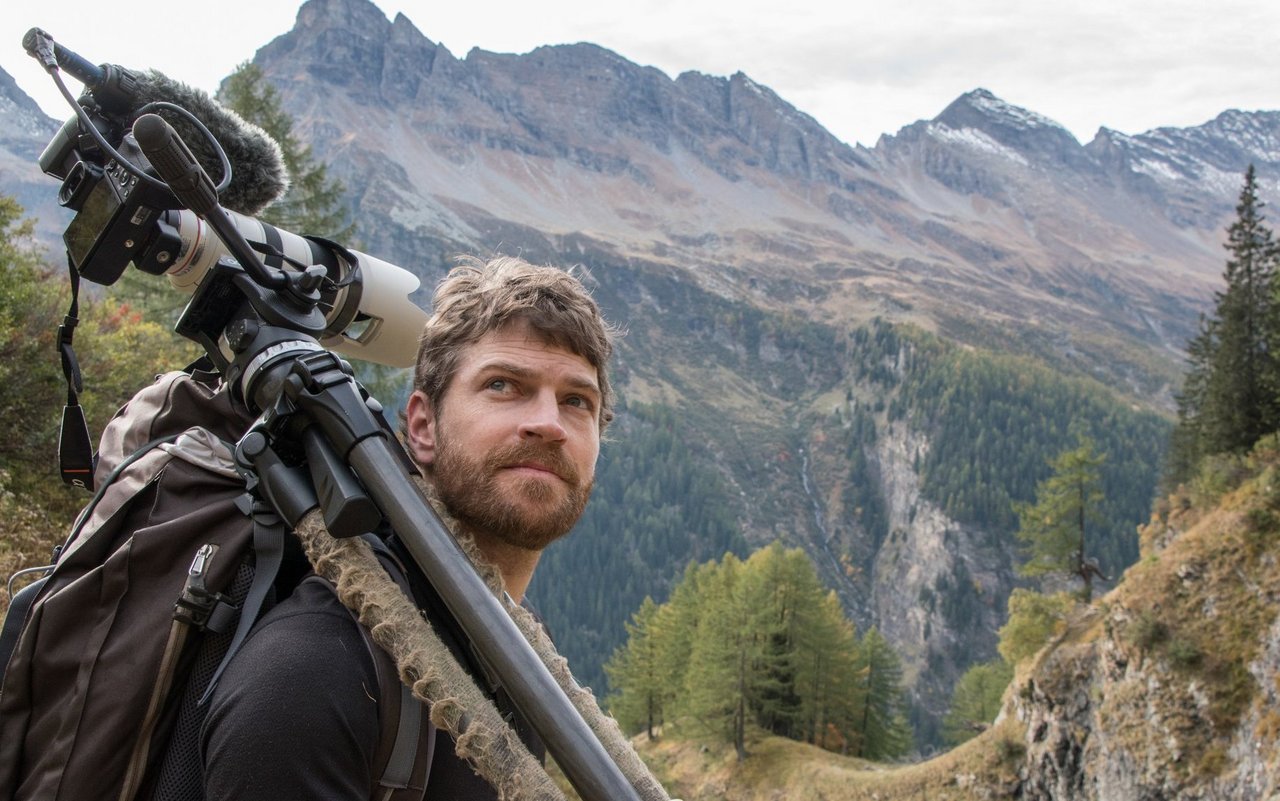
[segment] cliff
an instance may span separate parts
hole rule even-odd
[[[1027,759],[1022,797],[1029,799],[1261,799],[1274,797],[1280,785],[1280,583],[1280,452],[1274,437],[1257,448],[1248,460],[1225,460],[1209,468],[1197,488],[1174,495],[1142,531],[1143,555],[1118,588],[1077,624],[1082,629],[1047,651],[1011,699],[1009,713],[1026,726]],[[1250,477],[1209,509],[1203,505],[1216,495],[1213,482],[1234,482],[1242,474]]]

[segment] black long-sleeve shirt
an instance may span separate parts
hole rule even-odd
[[[202,736],[207,801],[276,801],[304,800],[361,801],[370,798],[377,778],[374,774],[380,735],[378,670],[358,624],[325,584],[307,580],[257,624],[225,672],[211,700]],[[497,798],[496,791],[454,753],[452,739],[444,735],[436,737],[424,799],[431,801],[484,801]],[[540,754],[541,744],[530,743]]]

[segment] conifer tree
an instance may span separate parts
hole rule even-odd
[[[949,744],[957,745],[970,739],[983,730],[994,721],[1000,710],[1003,694],[1012,679],[1013,674],[1012,667],[1001,658],[990,662],[976,665],[967,670],[957,683],[953,693],[951,706],[943,722],[944,737]]]
[[[1077,447],[1059,455],[1052,463],[1053,474],[1037,486],[1035,503],[1016,505],[1020,525],[1016,536],[1028,545],[1028,561],[1019,569],[1023,575],[1034,576],[1056,573],[1065,573],[1079,577],[1083,581],[1082,598],[1086,603],[1091,602],[1093,578],[1102,576],[1096,561],[1088,556],[1086,535],[1089,524],[1098,519],[1098,508],[1102,500],[1099,469],[1104,458],[1095,452],[1093,442],[1087,437],[1082,436]]]
[[[718,578],[718,566],[714,561],[700,565],[690,562],[687,566],[681,582],[674,587],[670,599],[661,608],[661,619],[658,627],[662,662],[671,672],[668,684],[668,704],[683,691],[684,673],[690,663],[700,619],[704,616],[703,599]]]
[[[800,549],[786,549],[776,542],[743,561],[728,553],[721,562],[689,567],[668,603],[658,606],[646,601],[628,626],[629,641],[616,651],[607,668],[611,684],[610,709],[629,732],[650,727],[650,721],[682,719],[682,732],[701,731],[732,742],[740,760],[746,757],[746,737],[749,726],[847,753],[851,744],[872,757],[900,754],[910,742],[910,731],[902,714],[901,668],[896,656],[878,634],[860,645],[835,593],[824,591],[810,560]],[[869,751],[861,747],[869,736],[876,741]]]
[[[1178,422],[1172,437],[1166,483],[1188,479],[1202,456],[1217,453],[1247,451],[1260,437],[1280,427],[1280,364],[1275,347],[1280,346],[1280,288],[1276,269],[1280,263],[1280,250],[1261,212],[1265,204],[1258,198],[1254,166],[1249,165],[1237,207],[1237,218],[1228,229],[1228,258],[1224,272],[1225,289],[1215,294],[1214,313],[1202,319],[1199,332],[1188,346],[1189,371],[1178,399]]]
[[[756,683],[754,716],[761,726],[776,734],[802,740],[806,714],[800,688],[800,665],[811,642],[807,634],[813,628],[822,608],[823,590],[807,556],[799,549],[786,550],[776,540],[772,545],[753,554],[747,563],[747,596],[755,611],[754,627],[762,639],[760,659],[754,679]]]
[[[731,742],[740,762],[746,758],[745,738],[749,714],[755,697],[754,666],[758,663],[761,639],[751,627],[752,611],[744,601],[743,575],[745,568],[741,561],[729,553],[702,589],[703,614],[699,620],[685,680],[683,710],[693,719]]]
[[[1244,452],[1263,435],[1276,429],[1277,420],[1275,391],[1276,359],[1269,347],[1275,338],[1274,286],[1278,249],[1260,211],[1264,204],[1258,199],[1254,167],[1249,165],[1237,210],[1238,218],[1229,228],[1227,248],[1230,254],[1224,274],[1227,290],[1217,295],[1217,347],[1205,389],[1206,417],[1202,426],[1210,452]]]
[[[863,702],[853,729],[857,737],[854,755],[868,759],[887,759],[905,754],[911,745],[911,729],[905,715],[905,694],[902,687],[902,669],[900,661],[883,635],[873,625],[864,635],[861,642],[858,669],[864,689]]]
[[[1065,626],[1066,617],[1074,602],[1069,593],[1058,593],[1046,595],[1023,588],[1017,588],[1012,591],[1007,604],[1008,618],[1006,624],[999,629],[997,650],[1006,663],[1014,666],[1036,654],[1055,635]]]
[[[1176,424],[1171,432],[1162,483],[1166,492],[1173,490],[1177,484],[1188,480],[1194,473],[1206,446],[1203,428],[1203,409],[1216,341],[1216,321],[1201,313],[1199,320],[1197,336],[1189,342],[1187,355],[1188,369],[1184,376],[1182,389],[1176,396]]]
[[[669,695],[670,667],[663,659],[662,635],[659,618],[662,609],[648,595],[626,626],[629,641],[618,649],[605,667],[611,686],[618,688],[618,692],[609,699],[609,709],[625,730],[644,728],[649,740],[655,740],[655,728],[662,725],[664,718],[664,706]]]
[[[823,599],[813,624],[803,630],[802,656],[798,661],[798,683],[803,691],[803,716],[808,728],[803,733],[804,739],[827,749],[848,753],[849,735],[854,729],[866,700],[866,688],[860,680],[858,643],[853,625],[845,617],[836,592],[830,591]]]
[[[330,177],[325,166],[315,160],[310,147],[301,143],[293,133],[294,120],[283,108],[279,92],[266,79],[260,67],[250,62],[245,62],[236,68],[217,93],[217,100],[247,120],[261,127],[280,145],[290,178],[290,186],[285,195],[259,215],[263,221],[297,234],[316,234],[345,243],[353,234],[353,226],[346,222],[347,213],[341,202],[345,190],[341,182]]]

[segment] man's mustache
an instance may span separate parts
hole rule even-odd
[[[538,444],[530,442],[506,447],[491,454],[486,461],[489,467],[494,470],[513,466],[532,466],[549,471],[572,486],[577,486],[580,482],[579,472],[573,463],[558,446]]]

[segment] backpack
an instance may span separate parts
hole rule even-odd
[[[0,642],[0,801],[80,799],[204,799],[199,740],[208,695],[250,627],[277,595],[288,592],[309,569],[294,539],[270,509],[250,495],[233,461],[233,445],[254,421],[208,374],[169,373],[139,393],[117,413],[102,435],[95,475],[98,491],[79,516],[50,573],[13,600]],[[381,777],[371,793],[379,798],[421,798],[424,771],[416,759],[431,731],[421,707],[365,632],[378,675],[381,737],[374,775]],[[386,568],[404,586],[393,559],[375,536],[367,536]]]

